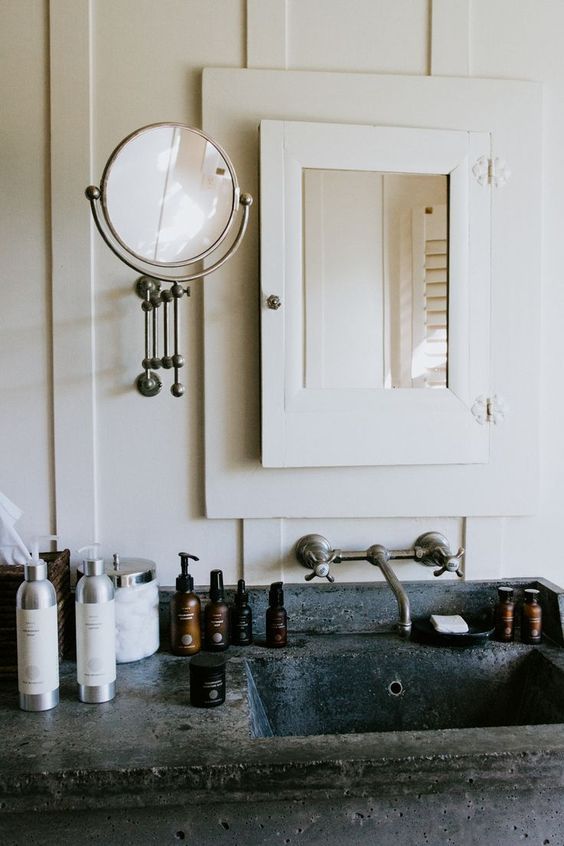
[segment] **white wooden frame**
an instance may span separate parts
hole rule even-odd
[[[470,410],[476,396],[489,392],[489,312],[469,325],[468,310],[476,311],[476,303],[489,303],[490,213],[489,189],[481,190],[471,173],[471,162],[490,152],[489,134],[442,130],[265,120],[261,122],[261,287],[263,301],[271,294],[278,295],[284,305],[273,322],[266,308],[262,310],[262,462],[265,467],[289,467],[469,463],[489,461],[489,431],[478,425]],[[303,208],[303,172],[307,167],[327,170],[447,174],[450,178],[450,306],[449,389],[438,391],[418,389],[330,390],[304,386],[304,339]],[[285,361],[284,374],[280,373],[280,360]],[[483,270],[479,275],[472,272],[478,265]]]
[[[492,195],[491,301],[467,316],[471,324],[485,312],[492,315],[492,389],[504,397],[510,409],[503,424],[491,429],[491,455],[488,464],[318,468],[263,468],[260,463],[260,371],[257,329],[258,227],[255,215],[244,243],[228,271],[219,270],[204,288],[205,341],[205,396],[206,506],[208,517],[315,517],[488,516],[532,513],[538,496],[538,407],[529,394],[538,372],[539,305],[536,279],[540,271],[541,143],[541,85],[506,80],[253,70],[205,69],[203,81],[203,128],[229,149],[242,185],[258,198],[258,125],[264,119],[437,128],[491,133],[493,153],[507,159],[513,173],[510,183]],[[526,352],[519,347],[519,335],[526,331],[531,342]],[[274,323],[278,314],[268,311]]]

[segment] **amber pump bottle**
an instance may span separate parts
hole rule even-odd
[[[226,650],[229,645],[229,609],[225,601],[222,570],[212,570],[210,574],[210,598],[205,608],[204,616],[205,624],[205,646],[206,650],[217,652]]]
[[[182,551],[179,555],[181,559],[181,573],[176,580],[176,593],[172,596],[170,604],[170,634],[171,650],[175,655],[190,656],[199,652],[201,648],[201,632],[200,623],[201,605],[199,597],[193,591],[193,578],[188,572],[189,559],[199,561],[197,557]]]
[[[253,640],[252,627],[252,611],[248,603],[248,594],[246,590],[245,581],[241,578],[238,582],[237,591],[235,595],[235,604],[231,614],[232,640],[232,644],[242,646],[251,644]]]
[[[499,600],[495,607],[495,639],[501,642],[512,642],[514,638],[514,617],[515,605],[513,599],[513,588],[506,586],[502,586],[498,588],[498,594]]]
[[[524,601],[522,609],[521,632],[521,641],[528,644],[540,644],[542,639],[542,608],[538,601],[539,591],[536,589],[524,589]]]
[[[271,584],[269,592],[269,606],[266,612],[266,643],[268,647],[277,648],[283,647],[287,645],[287,613],[284,607],[283,582],[276,582]]]

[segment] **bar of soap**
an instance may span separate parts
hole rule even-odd
[[[468,625],[464,619],[459,615],[431,615],[430,620],[436,631],[442,634],[456,634],[467,633],[469,630]]]

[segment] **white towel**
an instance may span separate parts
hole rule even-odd
[[[469,629],[468,625],[464,619],[459,615],[431,615],[430,620],[436,631],[442,634],[456,634],[467,633]]]
[[[15,565],[22,565],[29,561],[29,553],[23,541],[14,526],[17,521],[22,515],[22,511],[3,494],[0,491],[0,563]]]

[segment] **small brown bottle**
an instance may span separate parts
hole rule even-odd
[[[231,613],[231,623],[232,641],[233,645],[243,646],[251,644],[253,640],[252,623],[252,611],[248,603],[248,593],[246,590],[245,581],[241,578],[238,583],[234,607]]]
[[[189,558],[196,561],[200,560],[195,556],[183,552],[179,554],[181,561],[181,573],[176,580],[176,593],[172,596],[170,604],[170,632],[171,650],[175,655],[190,656],[199,652],[201,648],[201,636],[200,619],[201,605],[199,597],[193,592],[193,577],[188,574]]]
[[[540,644],[542,639],[542,608],[538,601],[539,590],[534,589],[524,589],[524,602],[522,610],[521,638],[523,643],[532,644]]]
[[[204,610],[205,646],[206,650],[217,652],[226,650],[229,645],[229,609],[224,597],[223,575],[221,570],[213,570],[210,574],[210,599]]]
[[[283,582],[276,582],[271,584],[269,592],[269,606],[266,612],[266,643],[268,647],[277,648],[283,647],[287,645],[287,613],[284,607]]]
[[[506,586],[502,586],[498,588],[498,594],[499,600],[495,607],[495,639],[502,642],[512,642],[514,638],[514,613],[515,605],[513,599],[513,588]]]

